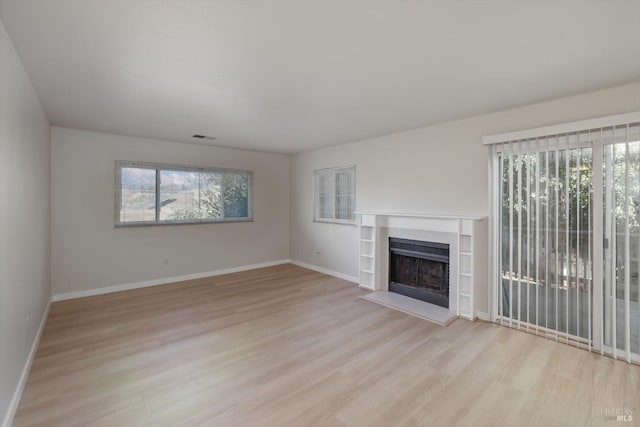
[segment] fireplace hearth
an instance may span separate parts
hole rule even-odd
[[[413,240],[389,237],[389,291],[434,304],[447,308],[449,307],[449,244]]]

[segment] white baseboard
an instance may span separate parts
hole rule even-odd
[[[488,313],[484,312],[476,312],[476,315],[478,319],[488,322],[490,321]]]
[[[227,274],[290,263],[289,259],[278,260],[218,270],[180,276],[176,276],[139,282],[126,284],[117,285],[99,288],[53,295],[51,301],[53,302],[92,296],[116,292],[166,284]]]
[[[348,275],[335,271],[305,263],[297,260],[290,260],[290,263],[305,268],[335,277],[352,282],[356,283],[360,282],[359,281],[358,277]]]
[[[38,346],[39,342],[47,320],[50,306],[50,303],[48,303],[42,318],[37,332],[19,380],[11,400],[4,419],[2,423],[2,427],[10,427],[12,423],[24,390],[29,374]]]

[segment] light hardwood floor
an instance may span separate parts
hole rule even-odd
[[[410,426],[597,426],[640,425],[640,368],[535,336],[488,323],[456,320],[446,328],[358,298],[366,293],[350,283],[291,265],[68,301],[53,304],[13,426]],[[607,417],[606,409],[631,408],[633,422],[621,423]]]

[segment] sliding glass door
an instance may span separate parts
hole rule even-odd
[[[499,309],[500,321],[516,327],[526,327],[558,337],[581,337],[585,343],[591,339],[590,322],[592,279],[591,245],[593,232],[591,217],[592,149],[588,147],[512,154],[505,153],[500,156],[502,175],[500,240],[501,290]]]
[[[497,322],[591,349],[592,348],[629,360],[638,358],[640,354],[640,124],[634,124],[510,142],[495,147],[494,173],[497,211],[495,232],[497,271]]]

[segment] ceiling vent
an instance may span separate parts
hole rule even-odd
[[[199,134],[195,134],[194,133],[193,138],[197,139],[208,140],[212,141],[216,139],[216,137]]]

